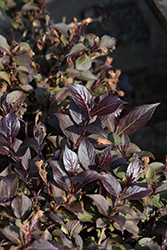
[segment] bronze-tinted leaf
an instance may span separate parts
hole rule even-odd
[[[147,196],[152,193],[152,190],[148,188],[148,184],[146,183],[135,183],[137,184],[133,184],[130,186],[128,188],[124,194],[122,198],[123,199],[134,200],[138,200]]]

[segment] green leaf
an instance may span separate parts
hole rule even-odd
[[[92,222],[93,214],[90,213],[85,210],[83,210],[83,213],[80,213],[80,211],[77,215],[78,219],[83,222]]]
[[[76,62],[76,69],[79,70],[86,70],[90,69],[92,62],[90,57],[85,53],[86,54],[84,54],[77,59]]]
[[[83,70],[85,71],[80,71],[80,75],[76,77],[79,79],[87,81],[92,80],[97,80],[97,77],[89,70]]]
[[[21,12],[24,12],[32,10],[38,10],[39,8],[36,4],[32,3],[28,3],[24,4],[21,10]]]
[[[20,66],[16,68],[16,71],[22,71],[28,73],[29,73],[29,70],[26,68],[28,67]]]
[[[71,50],[67,55],[67,56],[71,56],[75,54],[83,51],[87,49],[85,45],[81,43],[77,43],[79,44],[74,45]]]
[[[10,81],[9,74],[5,73],[7,72],[1,71],[0,72],[0,79],[2,79],[8,83],[9,85],[10,83]]]
[[[10,48],[7,42],[6,38],[1,35],[0,36],[0,50],[7,53],[9,55],[11,55],[10,50]]]
[[[105,35],[101,38],[100,45],[105,46],[107,47],[105,48],[113,48],[114,47],[116,43],[116,39],[113,37],[107,36],[109,35]]]

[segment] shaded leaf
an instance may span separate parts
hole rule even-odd
[[[87,170],[80,172],[78,175],[72,178],[74,181],[79,183],[83,186],[82,187],[86,185],[86,184],[91,182],[95,180],[99,177],[101,176],[97,171],[93,170]]]
[[[11,207],[13,211],[13,212],[17,218],[23,218],[25,219],[27,215],[28,215],[32,207],[32,203],[31,199],[30,199],[25,195],[18,195],[20,196],[16,196],[12,201],[11,203]]]
[[[16,55],[12,57],[13,61],[19,66],[23,66],[27,68],[28,69],[29,69],[31,61],[31,59],[28,53],[24,52],[25,53],[16,54]]]
[[[2,229],[0,229],[0,232],[7,238],[12,242],[17,245],[21,245],[20,229],[19,227],[15,226],[7,226]]]
[[[48,161],[52,168],[53,172],[53,177],[56,183],[58,183],[60,187],[67,191],[69,191],[71,187],[71,182],[69,178],[68,174],[65,170],[63,164],[61,163],[63,162],[50,160]]]
[[[33,243],[32,242],[28,248],[25,249],[30,250],[39,250],[37,249],[42,250],[40,249],[45,250],[58,250],[60,249],[52,245],[49,241],[42,239],[37,239],[39,240],[35,240]]]
[[[101,180],[103,185],[108,192],[114,196],[118,198],[120,194],[122,189],[121,190],[121,186],[120,184],[115,177],[110,174],[105,174],[101,176]]]
[[[75,63],[76,63],[76,69],[79,70],[88,70],[91,66],[92,62],[90,57],[86,55],[88,54],[84,53],[82,56],[78,57]]]
[[[97,219],[96,222],[96,227],[99,228],[105,228],[107,226],[108,222],[107,218],[105,217],[101,217]]]
[[[6,38],[1,35],[0,36],[0,50],[3,50],[1,51],[8,53],[6,54],[11,55],[10,50],[10,48],[7,42]]]
[[[73,100],[71,100],[69,110],[71,116],[75,123],[79,125],[83,126],[84,122],[88,117],[88,113],[77,105]]]
[[[85,170],[88,170],[90,166],[92,166],[96,164],[97,159],[97,155],[95,150],[93,146],[89,141],[87,138],[84,138],[80,143],[78,150],[78,157],[80,162]]]
[[[96,134],[100,135],[105,138],[107,137],[103,129],[102,128],[101,124],[101,120],[97,118],[94,122],[90,123],[87,125],[82,127],[82,129],[88,131],[89,133]]]
[[[135,158],[129,165],[126,172],[126,178],[127,176],[128,183],[135,182],[139,179],[143,172],[142,166],[142,162],[139,159],[137,153]]]
[[[104,240],[100,246],[98,246],[98,250],[106,250],[104,249],[108,250],[112,250],[112,246],[109,242],[109,238],[108,238]]]
[[[33,131],[34,137],[37,141],[39,145],[41,145],[46,135],[46,127],[42,122],[38,122],[38,124],[34,126]]]
[[[18,179],[17,179],[15,174],[8,174],[10,175],[2,176],[0,178],[0,202],[3,202],[6,198],[13,197],[18,187]]]
[[[64,225],[64,223],[62,217],[60,213],[52,212],[52,210],[49,214],[49,217],[56,222],[60,224]]]
[[[65,135],[66,135],[68,139],[69,137],[75,144],[77,141],[79,136],[79,132],[78,129],[73,123],[68,115],[59,113],[54,114],[56,115],[56,116],[59,120],[60,125],[61,129]]]
[[[24,102],[25,98],[25,93],[23,91],[15,90],[7,94],[5,100],[8,105],[8,106],[12,106],[13,108],[14,109],[18,107]]]
[[[127,135],[131,135],[137,132],[142,128],[144,127],[146,123],[150,120],[151,117],[154,112],[155,108],[159,105],[159,103],[155,103],[157,104],[143,105],[139,106],[134,108],[122,118],[117,128],[116,134],[121,135],[124,131]]]
[[[109,146],[107,149],[103,151],[99,158],[99,163],[100,167],[102,167],[106,166],[110,164],[112,160],[111,148]]]
[[[5,73],[7,72],[1,71],[0,72],[0,79],[2,79],[8,83],[9,85],[10,83],[10,79],[9,74]]]
[[[78,248],[78,250],[82,250],[83,248],[83,241],[80,235],[76,233],[74,233],[75,241]]]
[[[71,174],[75,176],[77,174],[79,167],[79,162],[77,154],[73,151],[68,148],[66,144],[65,146],[65,150],[63,154],[63,161],[66,171]]]
[[[167,188],[167,180],[163,180],[165,181],[162,181],[158,187],[156,189],[156,193],[155,191],[156,194],[160,193],[164,193],[165,192],[166,194]]]
[[[37,140],[34,138],[27,138],[27,140],[26,138],[20,146],[16,154],[15,155],[19,157],[22,157],[26,152],[28,147],[29,147],[35,150],[37,154],[39,154],[41,149],[39,145],[38,144]]]
[[[111,219],[118,224],[120,229],[122,233],[122,235],[125,228],[126,218],[124,216],[120,215],[113,215],[115,216],[111,216]]]
[[[85,195],[91,198],[95,203],[98,209],[99,213],[100,213],[107,217],[108,215],[109,206],[108,202],[102,195],[98,194],[93,194],[89,195]]]

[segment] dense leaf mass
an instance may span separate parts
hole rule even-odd
[[[12,37],[0,35],[0,184],[0,249],[5,250],[45,249],[50,250],[85,249],[109,250],[124,249],[165,249],[167,239],[166,216],[166,203],[167,180],[166,168],[162,163],[154,162],[150,163],[150,158],[154,158],[151,152],[143,151],[130,141],[129,135],[136,133],[148,122],[158,104],[145,104],[129,110],[124,98],[125,92],[116,84],[121,80],[126,86],[128,77],[121,77],[121,70],[114,72],[111,68],[112,59],[107,53],[112,53],[116,42],[115,38],[105,35],[101,37],[83,32],[83,28],[93,21],[90,17],[79,22],[75,17],[70,24],[62,23],[52,24],[45,6],[49,1],[36,0],[26,1],[12,1],[0,0],[2,15],[9,16]],[[99,56],[105,56],[106,61],[99,60]]]

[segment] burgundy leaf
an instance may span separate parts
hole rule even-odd
[[[115,216],[111,216],[111,219],[117,223],[119,224],[120,229],[122,233],[122,235],[125,228],[126,218],[124,216],[118,215],[113,215]]]
[[[9,143],[5,135],[1,133],[0,134],[0,154],[4,155],[8,155],[9,153],[9,149],[8,146],[9,148]]]
[[[91,114],[93,115],[91,116],[99,115],[97,116],[102,116],[107,115],[114,112],[115,111],[119,108],[119,106],[123,105],[125,102],[118,98],[118,97],[113,95],[109,95],[109,96],[104,97],[94,109],[93,107]]]
[[[99,173],[93,170],[85,170],[81,172],[77,175],[78,176],[73,177],[73,180],[76,182],[80,183],[82,186],[82,187],[86,185],[86,184],[91,182],[95,180],[102,175],[99,174]]]
[[[64,89],[61,89],[55,92],[55,93],[52,97],[51,102],[51,106],[55,105],[53,104],[58,104],[64,100],[65,100],[69,93],[69,90],[66,88],[62,88]]]
[[[110,164],[112,160],[111,148],[109,147],[105,150],[104,151],[100,156],[99,159],[99,163],[100,167],[102,167],[106,166]]]
[[[77,126],[75,126],[68,115],[59,113],[54,114],[56,115],[59,120],[60,125],[61,129],[65,135],[66,135],[68,139],[69,138],[75,143],[77,142],[79,135],[78,129]]]
[[[74,151],[70,150],[65,144],[65,150],[63,154],[63,161],[66,171],[71,174],[75,176],[77,173],[79,169],[79,162],[77,154]]]
[[[53,172],[53,177],[56,183],[58,183],[58,185],[66,191],[69,191],[71,187],[71,182],[69,178],[68,174],[65,170],[62,162],[58,161],[50,160],[48,161],[52,168]]]
[[[72,220],[74,221],[69,221],[66,223],[66,227],[70,234],[71,235],[73,235],[73,233],[78,233],[76,234],[80,233],[80,232],[82,228],[82,223],[78,220]]]
[[[107,128],[110,132],[114,132],[115,128],[115,112],[112,113],[105,116],[100,116],[100,118],[103,130],[105,128]]]
[[[145,126],[145,125],[150,119],[155,110],[155,109],[159,104],[160,103],[155,103],[157,104],[143,105],[139,106],[134,108],[121,119],[116,132],[119,136],[120,135],[124,132],[128,135],[131,135],[137,132],[142,128]]]
[[[97,155],[95,150],[93,146],[89,141],[87,138],[84,138],[81,142],[78,149],[78,154],[79,160],[85,170],[88,170],[90,165],[91,166],[96,165]]]
[[[46,136],[46,126],[41,122],[38,123],[38,124],[34,126],[33,131],[34,137],[37,141],[39,145],[41,145],[43,141],[45,136]]]
[[[61,236],[61,241],[63,246],[67,249],[72,249],[74,247],[72,242],[73,241],[69,239],[71,238],[67,237],[69,236],[64,234],[62,235]]]
[[[60,249],[56,247],[51,244],[48,240],[43,239],[39,239],[34,241],[30,244],[30,246],[25,249],[30,250],[42,250],[40,249],[45,250],[58,250]]]
[[[22,157],[26,152],[29,147],[35,150],[38,155],[39,153],[41,149],[41,148],[38,144],[37,140],[34,138],[28,138],[24,140],[20,146],[16,154],[15,155],[19,157]]]
[[[11,205],[11,209],[12,207],[13,212],[17,218],[24,218],[24,220],[29,213],[32,207],[32,202],[30,198],[29,198],[25,195],[19,195],[17,196],[12,200]]]
[[[89,114],[90,108],[91,110],[92,100],[92,96],[86,87],[78,84],[68,84],[68,86],[71,92],[73,99],[78,106],[83,109]]]
[[[148,188],[148,184],[146,183],[135,183],[137,184],[132,184],[132,185],[128,187],[125,193],[122,198],[123,199],[134,200],[138,200],[147,196],[150,194],[151,194],[152,190]]]
[[[88,115],[86,111],[79,107],[74,101],[75,100],[71,100],[69,110],[71,116],[75,123],[79,125],[83,125],[82,124],[86,119],[88,119]]]
[[[89,133],[98,134],[104,137],[105,138],[107,137],[105,133],[102,128],[101,124],[101,120],[100,119],[96,119],[95,121],[91,123],[86,126],[83,126],[82,129],[83,129],[89,132]]]
[[[16,137],[20,129],[20,122],[18,118],[13,111],[10,111],[3,119],[2,117],[1,124],[1,128],[3,132],[3,133],[8,139],[12,138],[12,140]]]
[[[110,174],[103,174],[101,178],[103,185],[108,192],[114,196],[118,198],[121,192],[121,186],[120,184],[115,177]]]
[[[104,240],[101,245],[98,246],[98,250],[102,250],[107,249],[108,250],[112,250],[112,246],[109,242],[109,238],[108,238]]]
[[[137,153],[135,158],[129,165],[126,172],[126,178],[127,176],[128,183],[135,182],[139,179],[142,174],[143,170],[142,169],[142,164],[138,157]]]
[[[102,195],[98,194],[91,194],[86,196],[90,197],[94,201],[98,209],[99,213],[100,213],[107,217],[108,215],[109,206],[108,202]]]
[[[78,250],[82,250],[83,248],[83,241],[80,235],[75,233],[74,232],[75,241],[78,248]]]

